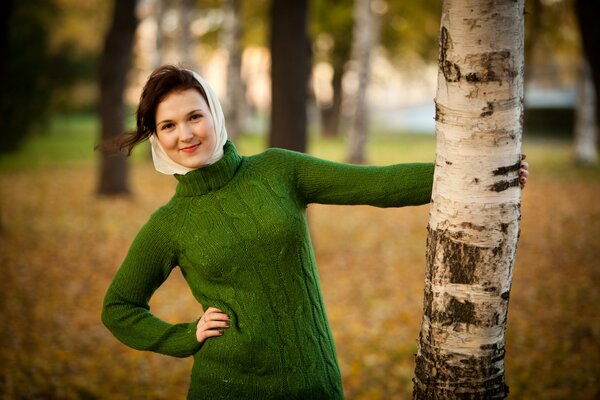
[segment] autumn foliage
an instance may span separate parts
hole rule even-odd
[[[155,208],[170,199],[176,180],[157,174],[147,162],[138,163],[132,172],[134,198],[98,198],[94,196],[96,170],[92,159],[84,163],[47,165],[38,168],[0,170],[0,260],[2,275],[0,281],[0,397],[5,398],[45,398],[176,399],[185,397],[192,359],[178,359],[132,350],[117,342],[99,321],[103,295],[134,235]],[[506,378],[513,399],[592,399],[600,397],[600,225],[600,169],[575,169],[570,163],[568,143],[525,143],[531,174],[523,195],[522,224],[510,302],[507,337]],[[383,210],[369,207],[314,206],[309,207],[309,217],[326,306],[335,337],[347,399],[410,399],[416,342],[422,313],[426,231],[428,207]],[[177,269],[151,301],[152,311],[170,322],[196,319],[201,310],[190,294]],[[389,153],[376,160],[381,163],[406,159],[406,146],[392,144]]]

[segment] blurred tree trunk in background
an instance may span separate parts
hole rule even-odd
[[[233,140],[245,130],[244,123],[246,106],[244,84],[241,78],[242,52],[242,19],[240,5],[240,0],[223,0],[224,18],[222,33],[222,46],[227,52],[228,56],[226,94],[224,104],[225,119],[228,127],[228,134]]]
[[[332,103],[329,108],[323,108],[321,112],[322,122],[322,135],[325,137],[338,137],[340,132],[341,108],[343,96],[342,80],[346,65],[350,58],[350,46],[345,46],[340,40],[336,40],[334,46],[332,57],[332,66],[333,70],[332,85],[333,94]]]
[[[364,155],[369,123],[368,118],[367,89],[370,77],[371,69],[371,51],[376,41],[376,21],[375,16],[371,8],[371,0],[355,0],[354,9],[354,22],[352,50],[351,59],[358,78],[358,87],[356,93],[349,94],[353,97],[354,109],[351,128],[349,132],[348,141],[348,161],[352,163],[364,163],[365,159]]]
[[[543,33],[542,21],[543,17],[543,11],[544,7],[541,0],[529,0],[526,2],[527,24],[527,28],[525,38],[525,63],[528,67],[525,73],[525,82],[529,83],[531,77],[535,76],[535,72],[534,51],[536,42]]]
[[[524,0],[444,0],[442,7],[438,83],[436,101],[436,165],[428,230],[424,309],[417,353],[413,395],[415,399],[503,399],[509,394],[504,377],[505,332],[515,253],[519,234],[520,198],[518,171],[520,165],[523,106],[524,47]]]
[[[342,81],[345,62],[343,64],[339,63],[333,64],[332,90],[333,90],[331,107],[323,108],[321,109],[322,135],[324,137],[334,138],[339,136],[340,119],[342,99]]]
[[[154,18],[156,26],[155,38],[155,42],[156,50],[154,55],[153,68],[155,69],[159,67],[163,64],[163,54],[165,42],[164,32],[163,21],[165,10],[164,0],[154,0],[153,4],[154,8]]]
[[[596,97],[595,94],[595,89],[588,63],[584,58],[582,61],[581,70],[578,88],[578,98],[576,106],[576,115],[574,131],[575,136],[574,151],[575,162],[581,165],[595,165],[597,162],[597,145],[598,125],[596,121],[595,106]]]
[[[271,86],[271,114],[269,146],[289,149],[304,152],[307,144],[307,113],[306,109],[308,84],[308,78],[310,69],[309,56],[310,46],[307,34],[307,26],[308,0],[273,0],[271,14]]]
[[[123,133],[125,128],[125,111],[124,94],[126,87],[128,72],[131,66],[133,42],[137,25],[137,19],[135,13],[137,0],[115,0],[112,23],[106,37],[100,67],[100,106],[101,128],[101,141],[108,141]],[[123,153],[111,154],[103,149],[101,160],[101,165],[98,194],[105,195],[125,194],[129,192],[128,183],[128,166],[126,157]]]
[[[8,55],[9,33],[9,24],[10,18],[12,14],[14,6],[14,0],[6,0],[0,3],[0,70],[3,74],[6,70],[5,66]]]
[[[177,6],[178,4],[179,22],[178,26],[179,32],[179,42],[180,60],[184,67],[197,71],[197,67],[198,67],[193,44],[190,28],[190,20],[195,10],[194,5],[192,0],[178,0]]]
[[[9,21],[13,6],[13,0],[5,0],[0,5],[0,76],[7,76],[6,73],[7,70],[6,63],[8,52],[9,23]],[[2,208],[0,208],[0,231],[3,231],[4,226],[3,222],[4,218]],[[0,113],[0,117],[4,118],[3,114]],[[4,108],[0,109],[4,113]],[[2,102],[2,107],[5,105]]]
[[[575,0],[575,10],[579,24],[582,42],[584,57],[587,59],[591,72],[592,79],[595,87],[596,101],[596,124],[600,119],[600,90],[597,89],[600,88],[600,24],[598,23],[597,2],[586,0]]]
[[[330,103],[319,104],[321,128],[321,136],[332,138],[340,136],[341,113],[343,97],[342,81],[344,73],[351,56],[352,38],[351,32],[354,25],[352,0],[315,0],[311,5],[311,16],[312,30],[316,33],[315,42],[316,62],[326,61],[331,66],[333,74],[331,80],[332,97]]]
[[[54,85],[54,71],[50,69],[53,59],[50,49],[49,37],[52,25],[56,15],[56,7],[54,1],[42,0],[16,1],[2,1],[0,8],[0,72],[3,79],[0,94],[0,117],[2,121],[2,132],[0,136],[0,155],[16,151],[36,127],[43,127],[47,123]]]

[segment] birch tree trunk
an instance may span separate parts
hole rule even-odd
[[[355,0],[354,7],[354,22],[352,52],[351,58],[356,66],[358,77],[358,87],[357,92],[353,95],[354,99],[354,113],[351,127],[348,138],[348,161],[352,163],[364,163],[365,159],[364,155],[368,128],[368,115],[366,93],[370,77],[371,50],[375,42],[375,34],[376,30],[374,14],[371,9],[371,0]]]
[[[240,13],[240,0],[223,0],[223,9],[225,14],[222,35],[222,45],[227,51],[228,56],[227,73],[227,85],[224,108],[225,117],[228,128],[228,135],[234,140],[244,129],[243,125],[245,106],[245,96],[244,85],[241,78],[242,54],[242,19]]]
[[[413,395],[415,399],[503,399],[509,394],[504,377],[505,331],[514,260],[519,233],[520,199],[518,172],[520,165],[523,106],[523,77],[524,71],[523,26],[524,0],[444,0],[441,19],[438,85],[436,100],[436,165],[428,230],[424,309],[417,356]]]
[[[595,102],[596,98],[594,85],[589,67],[587,61],[583,60],[581,68],[581,73],[578,91],[578,99],[576,111],[574,153],[576,163],[583,165],[596,165],[597,161],[597,129],[595,110]]]

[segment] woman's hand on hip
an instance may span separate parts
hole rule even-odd
[[[217,337],[223,335],[225,329],[230,327],[230,318],[223,311],[213,307],[209,307],[198,321],[196,329],[196,337],[198,342],[201,343],[208,338],[213,337]]]

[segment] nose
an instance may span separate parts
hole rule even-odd
[[[192,140],[194,136],[192,128],[187,124],[182,124],[180,129],[179,136],[180,140],[184,142],[188,142]]]

